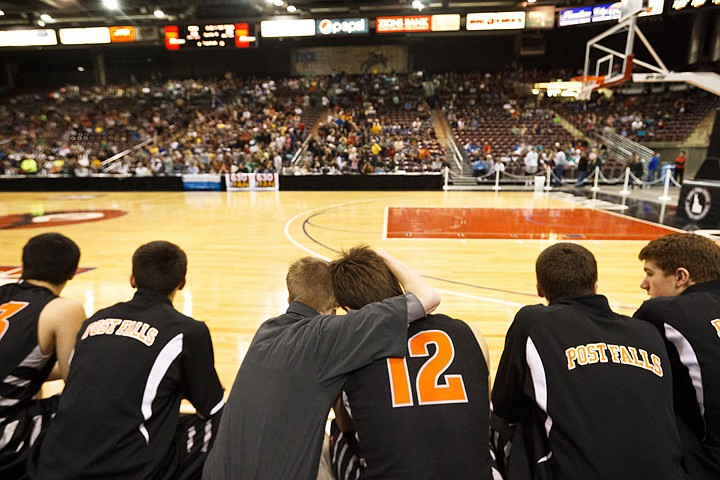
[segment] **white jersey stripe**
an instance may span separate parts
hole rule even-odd
[[[187,432],[187,437],[186,450],[188,453],[192,450],[194,443],[194,437],[196,433],[196,430],[194,426],[190,426]]]
[[[694,389],[700,412],[704,423],[704,415],[705,411],[704,404],[704,395],[702,373],[697,356],[691,344],[679,331],[665,322],[664,327],[666,337],[675,347],[680,357],[681,363],[687,367]]]
[[[3,381],[2,383],[11,385],[19,387],[25,387],[29,385],[30,384],[30,380],[24,379],[19,378],[13,375],[8,375]]]
[[[528,365],[533,384],[536,402],[538,406],[547,416],[544,426],[548,439],[552,427],[553,421],[547,410],[548,396],[547,383],[547,379],[543,363],[538,351],[531,338],[528,336],[526,344],[526,361]],[[543,457],[538,463],[545,461],[550,458],[553,452],[549,452],[547,456]]]
[[[41,432],[43,421],[42,415],[35,415],[32,422],[33,422],[31,435],[29,443],[31,447],[32,446]]]
[[[147,380],[143,396],[141,410],[143,414],[144,420],[148,420],[152,415],[152,404],[156,397],[159,385],[165,376],[170,366],[182,352],[183,346],[183,334],[178,334],[165,345],[159,354],[154,363]],[[149,434],[144,423],[138,427],[145,438],[147,443],[149,443]]]
[[[4,397],[0,397],[0,406],[4,406],[3,407],[16,405],[20,401],[17,399],[12,399]]]
[[[46,362],[52,355],[43,355],[38,345],[32,351],[17,367],[29,367],[34,368],[39,370]]]
[[[225,400],[223,399],[221,399],[219,403],[214,407],[211,409],[210,414],[211,416],[215,414],[221,409],[222,409],[225,404]]]
[[[4,448],[9,444],[12,439],[14,433],[19,423],[19,420],[15,420],[15,421],[8,423],[3,430],[2,435],[0,438],[0,451]]]
[[[210,419],[205,422],[204,429],[203,446],[201,450],[203,453],[208,451],[212,437],[212,419]]]

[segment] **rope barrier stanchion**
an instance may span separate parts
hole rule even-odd
[[[551,170],[550,168],[546,168],[546,177],[544,191],[548,191],[552,190],[551,179]]]
[[[622,181],[622,177],[615,178],[613,179],[609,179],[605,177],[601,170],[600,174],[600,178],[602,182],[608,185],[614,185],[619,183]]]
[[[621,195],[630,195],[629,184],[630,169],[629,167],[625,169],[624,184],[623,188],[624,189],[619,192]]]
[[[447,192],[449,185],[449,167],[445,167],[444,170],[444,183],[443,190],[446,190]]]
[[[495,185],[491,188],[496,191],[502,190],[499,184],[500,172],[499,168],[498,170],[495,171]]]
[[[662,202],[667,202],[671,200],[671,198],[669,194],[669,186],[672,176],[666,170],[665,174],[663,194],[662,195],[658,197],[658,200]]]
[[[598,192],[600,189],[598,185],[599,185],[599,175],[600,171],[599,167],[595,167],[594,176],[593,186],[591,189],[592,192]]]

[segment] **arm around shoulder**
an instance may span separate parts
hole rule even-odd
[[[396,277],[406,292],[411,292],[416,296],[422,305],[426,315],[433,312],[440,303],[440,298],[438,294],[430,284],[420,274],[386,252],[382,251],[376,252],[382,257],[392,272]]]

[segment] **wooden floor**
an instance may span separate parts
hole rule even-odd
[[[175,308],[208,324],[213,335],[217,368],[223,383],[228,390],[256,328],[266,319],[284,312],[288,304],[284,280],[289,262],[308,254],[332,259],[339,250],[364,242],[375,248],[385,249],[429,277],[442,297],[441,312],[476,325],[485,335],[490,346],[493,373],[502,349],[505,332],[520,306],[542,302],[535,294],[534,261],[542,249],[563,238],[550,223],[536,226],[540,234],[530,238],[418,238],[417,232],[404,238],[386,238],[387,209],[441,208],[464,209],[522,209],[528,220],[536,209],[557,209],[556,222],[563,223],[563,212],[588,208],[564,197],[528,192],[241,192],[133,193],[0,193],[0,216],[14,216],[0,221],[0,267],[19,267],[21,248],[30,236],[56,230],[76,240],[82,251],[80,266],[89,269],[69,283],[63,294],[81,301],[89,314],[102,307],[131,298],[133,291],[129,284],[131,253],[144,242],[161,239],[177,243],[187,252],[190,261],[187,287],[176,296]],[[570,238],[591,250],[599,260],[600,292],[608,296],[612,306],[621,313],[630,314],[648,297],[639,287],[644,272],[636,254],[648,240],[593,240],[581,235]],[[79,211],[102,211],[105,216],[99,220],[73,224],[64,223],[68,218],[93,220],[93,214],[67,214]],[[592,211],[588,228],[594,223],[593,218],[607,218],[608,213]],[[126,214],[111,218],[115,210]]]

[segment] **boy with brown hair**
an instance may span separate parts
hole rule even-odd
[[[667,352],[661,338],[650,326],[613,312],[604,296],[597,294],[597,263],[592,253],[582,246],[571,243],[557,243],[542,251],[536,262],[537,292],[550,304],[525,306],[519,311],[508,330],[492,393],[493,417],[493,441],[498,460],[508,478],[579,479],[589,480],[612,479],[646,479],[681,480],[686,478],[681,466],[681,447],[673,413],[672,383],[669,373]]]
[[[75,242],[60,233],[44,233],[31,238],[24,247],[22,255],[23,272],[20,281],[0,286],[0,479],[26,478],[26,462],[28,453],[41,432],[46,431],[57,409],[59,396],[42,399],[34,398],[46,380],[53,379],[53,367],[58,366],[59,378],[67,379],[70,359],[74,347],[77,333],[86,316],[83,308],[77,301],[59,296],[68,282],[74,277],[81,253]]]
[[[403,355],[406,351],[405,336],[408,324],[434,310],[440,300],[432,287],[418,274],[397,260],[387,255],[385,262],[408,291],[342,316],[334,315],[336,306],[328,263],[321,259],[306,257],[291,263],[286,279],[290,304],[286,313],[263,323],[257,331],[241,365],[229,396],[215,445],[204,468],[203,478],[210,480],[235,479],[274,480],[280,479],[316,480],[325,427],[329,411],[349,373],[380,358]]]
[[[690,233],[678,233],[664,236],[652,241],[640,251],[639,258],[644,261],[645,278],[641,285],[652,298],[644,302],[633,316],[653,324],[665,340],[672,369],[675,413],[684,449],[684,463],[692,479],[720,479],[720,247],[709,238]]]
[[[475,334],[466,323],[440,314],[433,314],[410,324],[407,331],[408,354],[394,358],[380,359],[352,373],[344,384],[341,400],[336,408],[342,433],[336,432],[332,453],[338,478],[348,478],[348,474],[359,474],[360,479],[382,479],[386,478],[415,480],[444,478],[463,479],[491,479],[491,462],[488,449],[489,407],[487,349],[483,336]],[[350,312],[401,293],[401,285],[383,260],[387,255],[361,245],[345,252],[330,265],[335,292],[339,305]],[[355,454],[349,455],[345,445]]]

